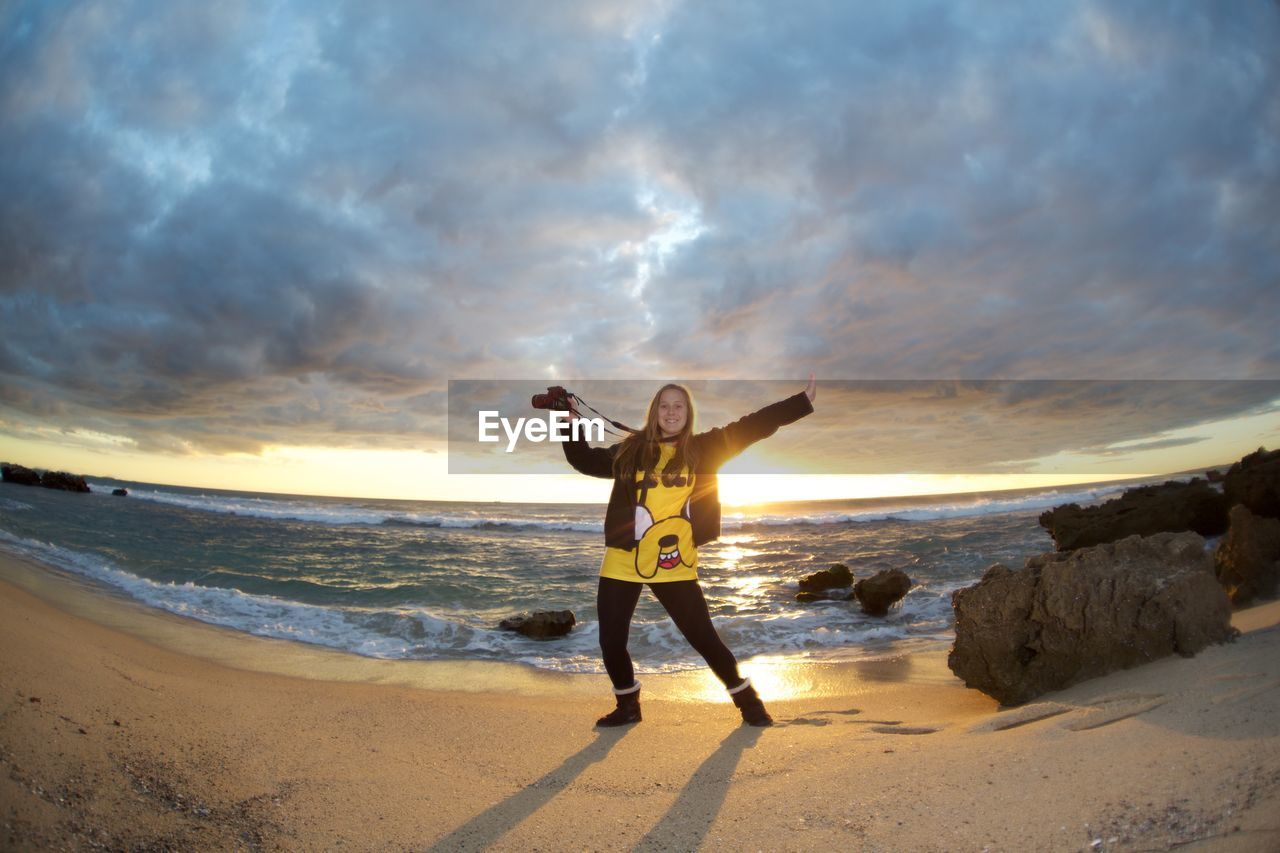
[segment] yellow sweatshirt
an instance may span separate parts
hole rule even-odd
[[[654,469],[654,477],[659,482],[643,491],[643,499],[635,508],[635,523],[636,547],[630,551],[608,546],[601,568],[601,576],[619,580],[645,583],[696,580],[697,555],[689,511],[689,501],[693,491],[693,479],[687,467],[669,484],[663,484],[661,473],[675,452],[675,443],[662,443],[659,459]],[[636,472],[636,483],[644,477],[643,472]]]

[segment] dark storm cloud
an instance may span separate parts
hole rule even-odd
[[[1025,377],[1277,377],[1280,366],[1272,319],[1280,313],[1280,88],[1274,50],[1280,19],[1274,4],[982,4],[504,3],[414,7],[385,2],[313,7],[308,3],[11,3],[0,15],[0,312],[0,414],[10,435],[55,428],[125,436],[149,449],[255,450],[272,442],[413,448],[444,433],[445,380],[463,376],[732,377]],[[1048,438],[992,453],[992,461],[1064,449]],[[1146,419],[1096,444],[1148,438],[1169,425]],[[1054,398],[1064,419],[1108,402]]]
[[[1027,4],[1019,5],[911,4],[836,4],[817,16],[809,5],[775,8],[725,31],[729,7],[693,3],[678,7],[652,57],[644,110],[671,168],[686,179],[717,239],[696,242],[660,286],[664,295],[693,291],[695,311],[718,317],[720,326],[679,353],[692,370],[705,370],[733,350],[740,332],[753,336],[759,365],[794,362],[795,342],[810,336],[841,343],[817,357],[828,373],[868,375],[1248,376],[1277,374],[1270,320],[1280,303],[1280,189],[1275,139],[1280,119],[1274,40],[1280,29],[1274,5],[1126,4]]]
[[[597,92],[630,68],[630,52],[603,5],[588,20],[543,13],[540,6],[407,13],[398,7],[361,4],[332,17],[310,17],[306,5],[263,12],[244,5],[143,4],[10,7],[6,28],[1,179],[6,187],[0,242],[6,334],[0,354],[9,405],[34,418],[58,410],[73,424],[104,418],[145,444],[182,440],[204,448],[285,441],[416,445],[423,430],[443,427],[443,407],[424,412],[420,403],[452,373],[495,373],[529,361],[531,342],[559,335],[566,306],[603,303],[596,277],[608,269],[598,249],[632,240],[652,226],[627,190],[626,167],[600,158],[600,138],[614,105]]]

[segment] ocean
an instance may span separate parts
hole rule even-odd
[[[601,673],[594,595],[603,548],[603,505],[425,502],[281,496],[90,479],[89,496],[0,483],[0,548],[38,560],[84,583],[171,613],[259,636],[281,638],[378,658],[496,660],[566,672]],[[1040,511],[1066,502],[1091,503],[1117,496],[1124,487],[1115,484],[926,498],[829,501],[725,509],[722,538],[699,549],[699,574],[717,629],[740,660],[863,661],[946,647],[954,640],[950,593],[975,582],[993,562],[1021,566],[1026,556],[1053,549],[1051,538],[1036,522]],[[908,597],[885,618],[865,616],[853,602],[796,603],[799,578],[842,561],[861,579],[885,568],[902,568],[914,582]],[[639,672],[671,672],[704,666],[646,591],[633,621],[630,647]],[[500,620],[520,612],[545,609],[574,611],[578,625],[564,638],[539,642],[496,628]],[[119,486],[130,489],[129,497],[111,496]]]

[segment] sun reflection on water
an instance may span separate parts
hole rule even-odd
[[[721,537],[716,550],[716,557],[723,562],[726,569],[735,569],[742,560],[760,555],[763,552],[747,546],[756,541],[757,537],[753,534],[738,534]]]

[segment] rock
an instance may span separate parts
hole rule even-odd
[[[845,564],[837,563],[826,569],[807,576],[799,581],[799,590],[806,592],[820,592],[825,590],[853,586],[853,575]]]
[[[46,488],[83,493],[89,493],[90,489],[82,476],[63,472],[45,472],[40,478],[40,485]]]
[[[978,584],[953,593],[956,639],[947,664],[965,683],[1008,705],[1020,704],[1046,692],[1113,671],[1132,667],[1175,653],[1189,657],[1208,645],[1234,638],[1228,596],[1214,576],[1212,561],[1199,534],[1186,532],[1137,537],[1069,552],[1052,552],[1028,558],[1024,569],[1016,570],[997,564],[989,569]]]
[[[1196,478],[1187,483],[1170,481],[1158,486],[1145,486],[1126,490],[1122,496],[1097,506],[1082,508],[1073,503],[1043,513],[1039,518],[1040,525],[1049,531],[1059,552],[1116,541],[1133,535],[1148,536],[1161,532],[1193,531],[1203,536],[1215,536],[1226,532],[1228,505],[1225,497],[1203,480]]]
[[[1230,511],[1230,527],[1225,537],[1218,543],[1213,556],[1217,578],[1226,590],[1233,605],[1237,607],[1245,606],[1256,598],[1266,599],[1275,598],[1280,587],[1280,520],[1256,516],[1244,504],[1237,504]]]
[[[1224,480],[1224,475],[1218,469],[1212,469],[1205,472],[1205,476],[1208,482],[1212,484],[1222,483]]]
[[[567,635],[576,623],[575,615],[569,609],[559,611],[539,611],[528,614],[523,614],[503,620],[499,624],[499,629],[515,631],[534,639],[550,639]]]
[[[40,474],[23,466],[3,462],[0,466],[0,476],[3,482],[9,482],[24,485],[40,485]]]
[[[1232,465],[1224,477],[1223,490],[1227,505],[1244,504],[1255,515],[1270,518],[1280,518],[1280,450],[1268,451],[1262,448]]]
[[[845,601],[852,600],[854,596],[853,591],[846,587],[844,588],[836,588],[817,592],[803,591],[796,593],[795,600],[804,603],[810,603],[820,601]]]
[[[112,495],[115,496],[128,496],[129,492],[126,488],[118,488],[113,490]]]
[[[898,569],[881,570],[874,576],[860,580],[855,584],[853,592],[865,613],[875,616],[885,616],[891,606],[903,598],[911,588],[912,582],[906,573]]]

